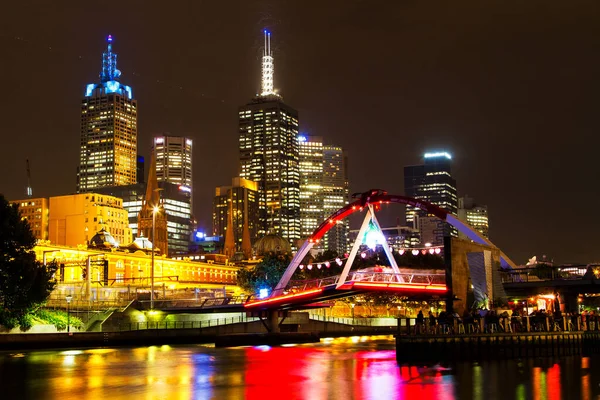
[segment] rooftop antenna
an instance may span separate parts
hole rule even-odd
[[[274,88],[274,60],[272,55],[271,46],[271,33],[265,29],[264,32],[264,48],[262,60],[262,68],[261,91],[261,96],[276,95]]]
[[[28,198],[31,198],[33,193],[32,191],[31,182],[30,164],[28,159],[26,159],[26,163],[27,179],[27,186],[26,193]]]
[[[108,35],[107,40],[107,50],[103,53],[102,60],[102,70],[100,76],[102,82],[115,81],[120,77],[121,73],[117,68],[117,54],[112,52],[112,45],[113,39],[112,35]]]

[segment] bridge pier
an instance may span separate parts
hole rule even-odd
[[[279,312],[276,310],[270,310],[267,315],[268,319],[268,328],[270,333],[280,333],[279,318]]]

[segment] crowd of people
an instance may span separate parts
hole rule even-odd
[[[441,311],[436,317],[431,310],[426,317],[421,309],[417,315],[414,327],[415,334],[451,334],[474,333],[517,332],[523,332],[591,330],[600,330],[600,316],[594,311],[578,313],[548,312],[544,310],[536,310],[527,315],[526,309],[507,311],[508,310],[498,311],[479,308],[471,311],[466,310],[462,316],[454,312]]]

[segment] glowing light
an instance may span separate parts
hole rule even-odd
[[[186,192],[191,193],[191,188],[187,186],[181,185],[180,187],[179,185],[179,190]]]
[[[429,252],[430,254],[434,254],[435,253],[435,249],[431,248],[430,247]]]
[[[307,137],[302,135],[300,135],[299,137],[298,135],[298,140],[301,142],[305,142],[307,141]]]
[[[113,40],[112,35],[108,35],[107,40],[108,42],[112,42]]]
[[[120,86],[120,83],[116,81],[112,80],[110,81],[105,82],[105,86],[107,93],[113,93],[118,91]]]
[[[429,243],[425,243],[425,247],[431,247],[432,245],[432,244],[428,242]]]
[[[205,233],[201,231],[197,231],[195,235],[197,239],[202,239],[206,237],[206,234]]]
[[[448,159],[450,159],[452,158],[450,154],[447,152],[437,152],[433,153],[425,153],[424,158],[437,158],[444,157]]]
[[[317,268],[320,269],[322,268],[322,264],[317,264]]]
[[[404,249],[400,249],[399,252],[400,255],[402,255],[406,252],[405,251]]]
[[[366,256],[367,256],[365,252],[361,252],[361,256],[362,258],[366,258]]]
[[[88,84],[87,86],[86,84],[86,89],[85,96],[88,97],[92,96],[94,88],[95,88],[95,84]]]
[[[440,254],[441,253],[441,249],[439,248],[435,248],[435,252],[436,254]]]
[[[416,250],[412,250],[412,254],[413,256],[417,256],[419,253],[419,251],[415,249]]]
[[[330,268],[330,263],[328,260],[326,263],[325,261],[325,266],[328,268]]]
[[[307,267],[307,269],[311,270],[313,268],[312,264],[308,264]]]
[[[261,94],[262,96],[275,95],[274,86],[274,64],[271,50],[270,45],[271,34],[265,30],[264,33],[264,50],[262,60],[262,74],[261,87],[262,91]]]
[[[302,270],[304,267],[305,266],[301,264],[300,266],[299,264],[299,268]]]
[[[269,289],[267,288],[261,288],[259,291],[259,297],[260,299],[264,299],[268,297],[269,295]]]
[[[158,144],[163,144],[164,142],[164,138],[162,137],[159,137],[155,138],[155,143]]]
[[[424,255],[427,254],[427,250],[424,249],[420,252]]]

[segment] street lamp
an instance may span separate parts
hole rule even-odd
[[[67,332],[70,333],[70,303],[72,299],[72,297],[71,295],[67,295],[65,299],[66,299],[67,305],[67,313],[68,317],[67,328]]]
[[[154,262],[155,254],[155,229],[156,215],[159,211],[158,206],[154,206],[152,213],[153,217],[152,222],[152,239],[151,270],[151,286],[150,307],[152,311],[154,307],[154,272],[155,260]]]

